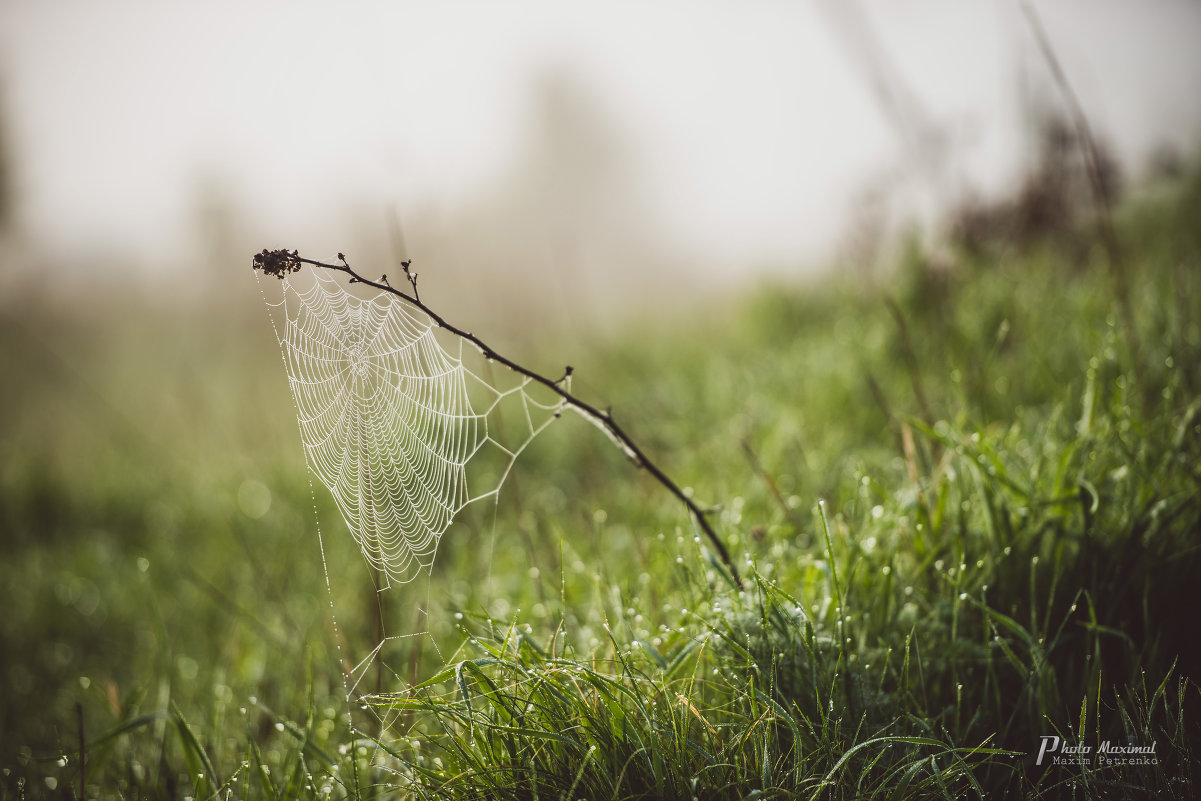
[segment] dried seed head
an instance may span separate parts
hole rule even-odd
[[[289,252],[285,249],[271,250],[265,249],[261,253],[253,255],[253,268],[260,270],[266,275],[271,275],[282,280],[286,274],[298,271],[301,266],[298,251],[294,250]]]

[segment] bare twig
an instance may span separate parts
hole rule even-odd
[[[410,274],[407,263],[402,264],[413,291],[411,295],[388,284],[364,278],[351,267],[343,254],[338,254],[339,264],[328,263],[303,257],[296,251],[264,251],[254,256],[254,268],[262,270],[266,274],[282,278],[288,273],[298,271],[303,264],[347,274],[350,282],[364,285],[395,296],[422,312],[438,327],[475,346],[484,358],[497,362],[514,372],[546,388],[561,398],[564,403],[604,430],[637,466],[645,470],[672,495],[682,502],[707,538],[739,589],[743,589],[743,583],[728,550],[707,518],[708,512],[702,508],[659,468],[615,421],[609,409],[602,410],[578,398],[569,391],[565,379],[573,372],[571,367],[566,368],[564,378],[551,379],[522,366],[497,352],[475,335],[449,323],[424,303],[416,294],[416,273]]]

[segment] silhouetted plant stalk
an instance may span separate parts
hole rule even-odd
[[[569,364],[560,379],[550,379],[503,356],[476,336],[449,323],[420,299],[417,287],[418,274],[411,270],[411,261],[402,261],[401,266],[412,294],[392,286],[385,275],[377,282],[363,277],[352,268],[343,254],[338,254],[338,263],[328,263],[303,257],[295,250],[265,250],[253,256],[253,268],[280,279],[300,270],[303,264],[346,274],[350,283],[358,283],[395,296],[422,312],[437,326],[476,347],[485,358],[500,363],[508,369],[541,385],[560,397],[564,403],[604,430],[638,468],[642,468],[670,493],[684,504],[728,570],[735,585],[742,590],[743,583],[726,546],[708,520],[709,510],[703,509],[651,460],[614,419],[610,410],[602,410],[578,398],[566,388],[566,379],[572,375],[573,369]]]
[[[1021,7],[1043,57],[1068,107],[1085,164],[1096,208],[1100,238],[1105,249],[1114,284],[1114,291],[1135,374],[1145,403],[1147,388],[1131,294],[1132,289],[1129,268],[1123,256],[1112,214],[1113,204],[1108,182],[1102,175],[1101,160],[1095,138],[1083,108],[1064,71],[1038,14],[1028,1],[1023,1]]]

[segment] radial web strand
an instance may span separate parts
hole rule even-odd
[[[463,340],[454,339],[446,348],[432,319],[394,295],[383,293],[367,298],[351,293],[335,278],[308,266],[280,281],[282,296],[274,300],[265,296],[288,375],[308,468],[330,492],[365,558],[386,585],[406,583],[433,566],[440,538],[466,504],[497,494],[517,455],[563,410],[560,401],[537,402],[526,379],[503,388],[466,368],[463,358]],[[502,404],[506,415],[503,438],[497,420]]]

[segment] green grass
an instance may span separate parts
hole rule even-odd
[[[87,797],[384,798],[1196,798],[1199,788],[1201,646],[1195,634],[1201,552],[1201,188],[1195,181],[1160,191],[1120,214],[1138,331],[1123,330],[1102,251],[1084,234],[965,255],[951,274],[932,272],[915,256],[872,285],[771,286],[667,320],[638,322],[618,340],[565,352],[527,341],[504,349],[526,362],[575,365],[578,394],[614,408],[619,421],[679,481],[719,507],[713,518],[747,583],[740,593],[674,503],[589,426],[565,418],[521,459],[496,509],[474,509],[446,535],[434,574],[384,600],[387,633],[430,632],[390,642],[350,730],[338,654],[362,654],[378,639],[371,583],[332,503],[318,487],[316,521],[284,376],[247,267],[229,280],[246,304],[161,312],[102,297],[71,310],[6,309],[0,367],[12,383],[0,401],[0,515],[6,575],[0,587],[0,797],[79,796],[81,721]],[[1086,745],[1156,745],[1156,765],[1034,765],[1043,734]],[[238,492],[250,480],[270,489],[271,507],[257,520]],[[315,521],[322,526],[343,651],[333,633]]]

